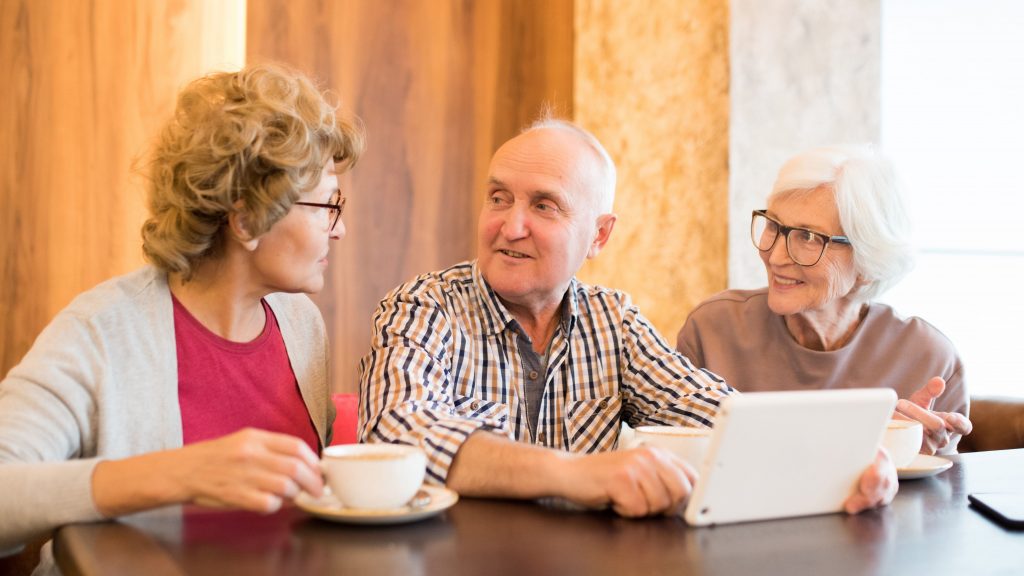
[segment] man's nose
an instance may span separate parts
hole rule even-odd
[[[505,237],[509,239],[517,239],[528,235],[529,226],[528,217],[524,210],[518,207],[514,207],[506,212],[504,221],[502,227],[502,232]]]

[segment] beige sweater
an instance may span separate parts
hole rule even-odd
[[[0,552],[17,548],[27,540],[63,524],[101,519],[91,500],[91,478],[96,462],[182,446],[173,309],[165,274],[147,266],[129,274],[109,280],[80,295],[45,328],[23,360],[0,383]],[[301,393],[323,445],[327,445],[334,410],[328,395],[326,331],[319,310],[305,295],[273,294],[266,299],[276,316]]]
[[[768,308],[766,289],[724,291],[699,304],[691,313],[678,336],[677,348],[695,364],[722,376],[730,385],[743,392],[871,387],[888,387],[894,389],[900,398],[906,398],[935,375],[946,379],[946,391],[935,403],[934,410],[968,414],[968,394],[964,378],[964,368],[952,343],[938,330],[920,318],[901,318],[886,304],[870,303],[866,315],[850,340],[842,348],[832,351],[817,351],[804,348],[790,335],[783,319]],[[946,451],[956,453],[954,441]]]

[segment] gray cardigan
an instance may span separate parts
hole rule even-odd
[[[115,459],[182,446],[173,309],[166,275],[149,266],[110,280],[76,297],[42,332],[28,353],[0,383],[0,553],[15,548],[29,539],[66,523],[101,520],[91,498],[91,478],[96,463],[104,459]],[[323,445],[327,446],[335,408],[329,399],[326,331],[319,311],[306,295],[276,294],[265,298],[276,316],[303,399]]]

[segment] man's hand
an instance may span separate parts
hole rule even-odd
[[[688,499],[697,478],[696,472],[689,464],[668,451],[655,447],[644,447],[623,451],[617,451],[579,456],[567,456],[564,462],[566,471],[561,496],[578,504],[593,508],[609,506],[618,514],[629,517],[645,516],[673,512]]]
[[[961,414],[954,412],[932,412],[933,402],[945,392],[945,381],[940,377],[934,377],[907,399],[900,399],[896,406],[896,416],[918,421],[923,425],[924,435],[921,450],[923,454],[933,454],[958,440],[957,436],[969,434],[973,428],[971,422]]]
[[[873,463],[861,476],[858,483],[858,491],[847,499],[844,505],[846,512],[850,514],[856,514],[862,511],[886,505],[892,501],[898,490],[898,481],[895,467],[884,448],[880,448]]]
[[[632,517],[672,512],[688,498],[697,476],[693,468],[677,456],[660,448],[650,447],[590,454],[577,454],[518,442],[488,431],[476,431],[462,444],[448,472],[447,486],[464,496],[532,499],[554,497],[563,499],[588,508],[610,507],[623,516]]]

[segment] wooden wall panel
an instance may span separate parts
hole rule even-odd
[[[578,0],[576,7],[575,119],[596,134],[617,162],[619,178],[615,210],[620,217],[606,250],[586,265],[581,275],[584,280],[626,290],[671,344],[692,306],[726,286],[729,166],[729,4],[720,0],[623,2],[612,0]]]
[[[212,7],[201,0],[78,1],[72,0],[0,0],[0,115],[0,374],[4,374],[20,359],[44,325],[78,293],[111,276],[131,270],[142,263],[139,229],[145,215],[143,181],[132,173],[132,164],[161,122],[170,114],[178,87],[211,64],[229,62],[238,55],[218,53],[244,13],[244,3],[225,0]],[[217,48],[201,38],[202,30],[217,34]],[[239,50],[243,39],[234,34]]]
[[[247,53],[250,61],[269,59],[284,62],[315,75],[339,95],[343,106],[363,118],[368,134],[368,151],[350,179],[345,220],[348,236],[333,246],[327,286],[317,299],[327,321],[332,342],[332,384],[335,391],[356,391],[358,359],[368,350],[371,313],[388,290],[420,273],[438,269],[474,256],[476,222],[489,157],[498,146],[536,116],[545,101],[569,115],[572,111],[573,5],[571,0],[506,0],[484,1],[429,0],[350,0],[330,2],[311,0],[251,0],[248,7]]]

